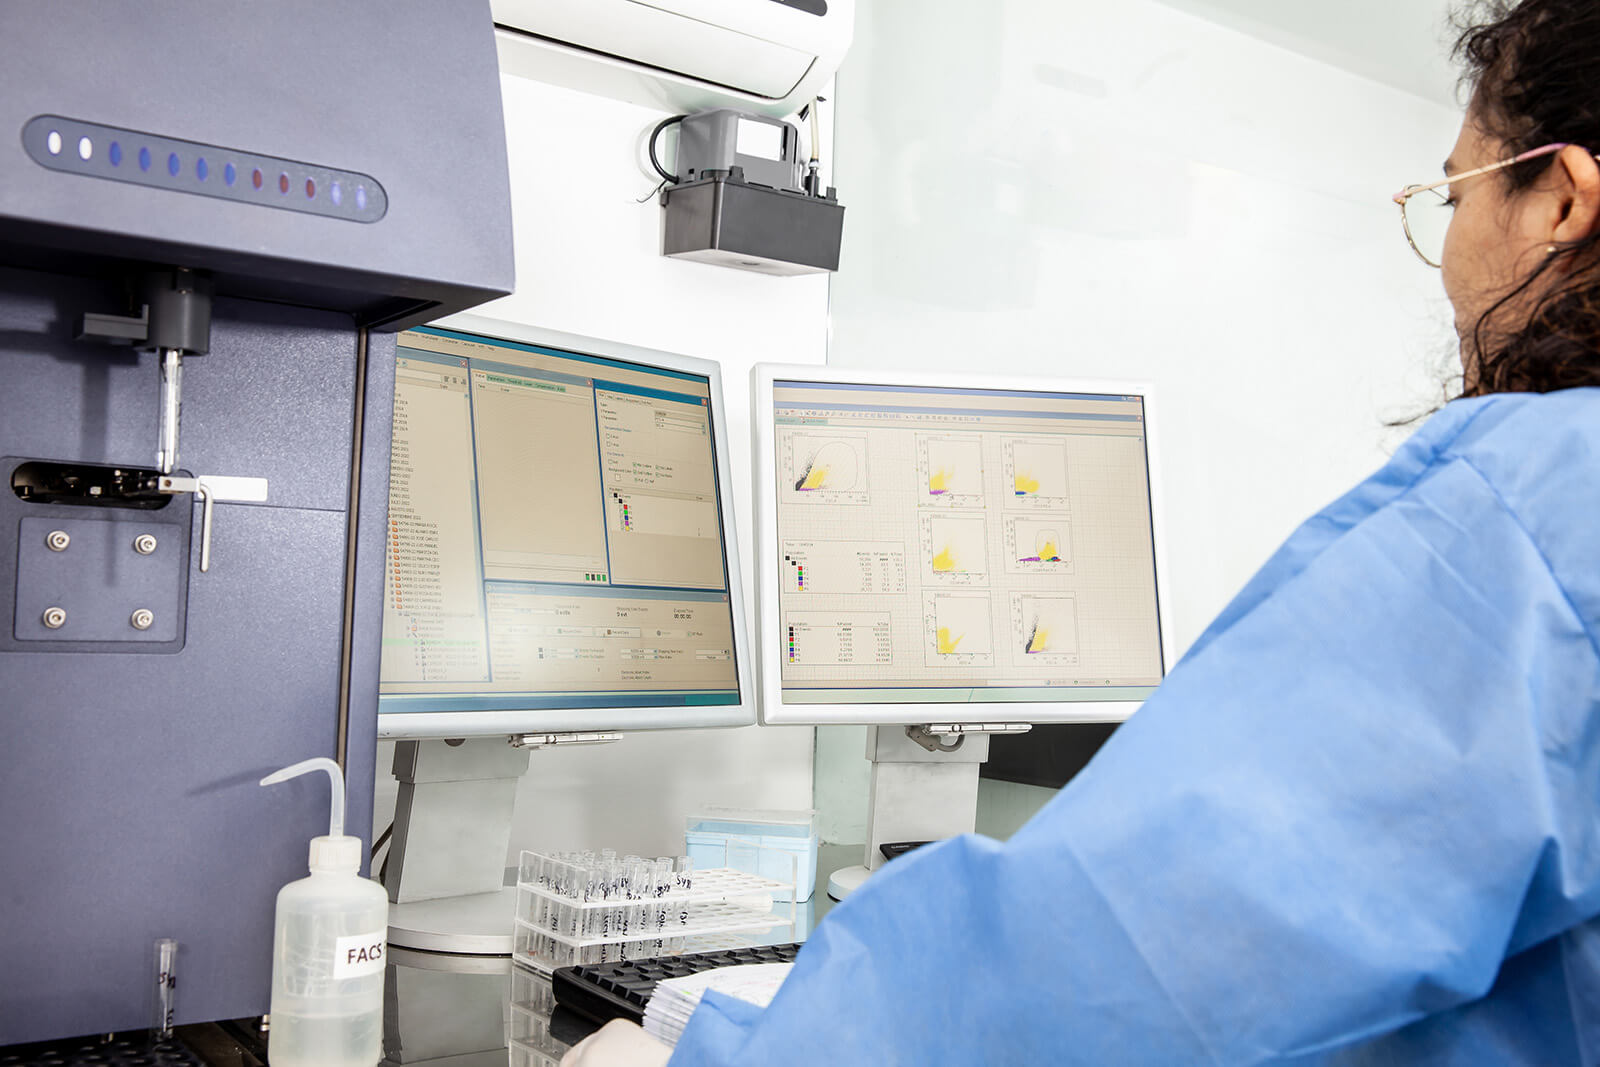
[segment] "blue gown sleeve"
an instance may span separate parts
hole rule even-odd
[[[1256,1064],[1343,1048],[1484,996],[1507,960],[1600,913],[1600,845],[1594,814],[1600,763],[1600,665],[1591,633],[1533,535],[1472,458],[1428,445],[1391,471],[1391,482],[1348,497],[1297,535],[1081,774],[1005,845],[972,834],[917,851],[880,871],[818,926],[777,998],[764,1012],[713,995],[696,1011],[672,1064]]]

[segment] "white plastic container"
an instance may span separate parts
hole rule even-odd
[[[310,840],[309,877],[286,884],[276,898],[268,1058],[273,1067],[372,1067],[382,1058],[384,965],[388,903],[383,887],[359,875],[363,846],[360,838],[343,835],[343,783],[336,763],[322,757],[291,766],[263,780],[267,785],[313,770],[328,770],[334,786],[330,834]]]
[[[790,883],[790,898],[801,903],[813,896],[818,850],[815,810],[785,811],[721,808],[711,808],[686,819],[685,850],[697,867],[721,865]],[[785,853],[794,856],[794,867],[790,867]]]

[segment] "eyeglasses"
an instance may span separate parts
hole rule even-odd
[[[1405,234],[1412,250],[1427,265],[1438,269],[1441,265],[1444,241],[1450,222],[1454,202],[1441,189],[1448,186],[1520,163],[1554,153],[1566,147],[1569,143],[1551,143],[1490,165],[1447,177],[1433,183],[1407,186],[1391,198],[1399,205]]]

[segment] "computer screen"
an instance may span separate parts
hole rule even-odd
[[[731,511],[720,376],[712,362],[463,316],[447,327],[408,330],[398,338],[390,486],[379,721],[380,737],[477,736],[498,733],[734,725],[754,722]]]
[[[818,368],[760,367],[754,373],[760,662],[765,723],[866,723],[1115,721],[1124,718],[1160,683],[1164,672],[1158,504],[1152,489],[1149,391],[1138,386],[1055,382],[1025,384]]]

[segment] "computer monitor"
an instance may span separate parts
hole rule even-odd
[[[1129,383],[939,376],[813,367],[758,366],[753,373],[757,518],[758,654],[763,723],[1027,723],[1117,721],[1126,718],[1163,679],[1166,649],[1160,508],[1149,388]]]
[[[532,747],[617,740],[621,731],[750,725],[756,707],[738,565],[720,372],[714,362],[466,315],[398,336],[377,736],[397,740],[394,769],[400,784],[384,880],[392,900],[390,942],[420,950],[507,954],[511,945],[513,891],[502,889],[517,786]]]
[[[866,757],[873,762],[864,863],[831,876],[828,893],[839,899],[902,847],[975,829],[979,767],[988,755],[990,735],[1028,730],[1029,724],[1120,721],[1161,683],[1168,648],[1150,390],[1130,383],[1042,381],[763,365],[753,371],[760,718],[766,724],[869,724]]]
[[[402,332],[397,357],[378,734],[383,738],[467,737],[542,732],[730,726],[754,722],[719,369],[714,362],[460,315],[450,324]]]

